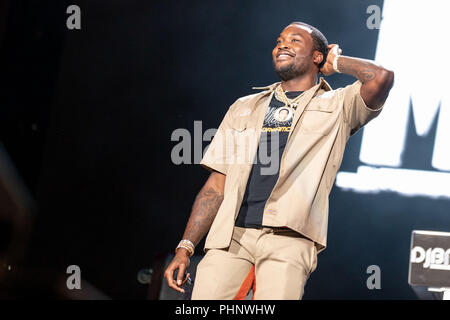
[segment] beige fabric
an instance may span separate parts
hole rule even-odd
[[[319,252],[326,248],[329,203],[328,198],[343,157],[345,146],[348,138],[380,113],[383,107],[373,110],[367,107],[360,95],[361,82],[357,81],[343,88],[333,90],[322,77],[317,85],[304,92],[293,118],[291,129],[281,162],[279,178],[266,204],[262,220],[263,226],[279,227],[286,226],[300,233],[317,243]],[[209,170],[216,170],[226,175],[224,198],[206,239],[204,250],[215,248],[227,248],[230,244],[235,221],[241,205],[247,182],[257,150],[265,114],[275,89],[279,82],[263,87],[264,91],[240,98],[230,106],[200,164]]]
[[[196,276],[192,296],[192,300],[230,300],[235,298],[242,285],[254,266],[255,287],[254,300],[297,300],[302,298],[306,281],[317,265],[317,251],[313,242],[292,230],[279,230],[265,227],[261,229],[234,227],[232,239],[229,247],[225,249],[213,249],[207,250],[206,254],[197,266]]]

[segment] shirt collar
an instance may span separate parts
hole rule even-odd
[[[318,84],[313,87],[308,90],[311,90],[312,88],[319,89],[323,89],[326,91],[330,91],[332,90],[331,86],[328,83],[324,78],[320,77],[319,82]],[[259,90],[266,90],[266,93],[269,93],[275,90],[275,88],[282,82],[276,82],[274,83],[266,86],[260,87],[252,87],[252,89]]]

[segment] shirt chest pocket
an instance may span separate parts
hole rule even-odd
[[[335,125],[337,113],[335,112],[337,108],[336,104],[326,104],[314,103],[307,106],[301,116],[301,122],[299,130],[305,133],[312,133],[316,134],[327,135]]]
[[[236,163],[240,164],[247,163],[251,163],[255,151],[256,141],[256,130],[253,129],[249,123],[249,117],[242,117],[242,118],[235,120],[231,126],[230,131],[230,140],[227,141],[230,142],[234,145],[229,147],[233,149],[236,159]]]
[[[247,116],[245,117],[239,117],[235,119],[234,120],[231,125],[230,132],[231,134],[235,135],[240,133],[244,133],[247,129],[248,123],[248,118]]]
[[[245,131],[245,130],[250,119],[250,110],[241,110],[239,113],[234,115],[232,119],[233,119],[230,126],[233,131],[236,132],[240,132]]]

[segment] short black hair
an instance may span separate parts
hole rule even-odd
[[[321,31],[314,27],[308,24],[301,22],[293,22],[288,25],[294,25],[296,24],[304,26],[311,29],[312,31],[310,34],[313,40],[314,46],[314,50],[316,50],[322,53],[323,55],[323,59],[319,66],[319,71],[323,66],[325,64],[329,49],[328,48],[328,41]]]

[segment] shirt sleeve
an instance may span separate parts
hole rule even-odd
[[[350,127],[351,131],[350,135],[352,135],[365,125],[370,121],[379,115],[383,109],[384,103],[376,109],[372,109],[367,106],[360,94],[360,90],[362,83],[358,80],[354,82],[354,83],[343,88],[340,93],[343,104],[344,116],[345,121]]]
[[[234,146],[229,144],[234,141],[230,133],[232,129],[233,115],[232,115],[234,107],[237,102],[230,106],[210,144],[207,148],[200,163],[200,165],[210,171],[217,171],[226,175],[230,166],[232,155],[233,157]]]

